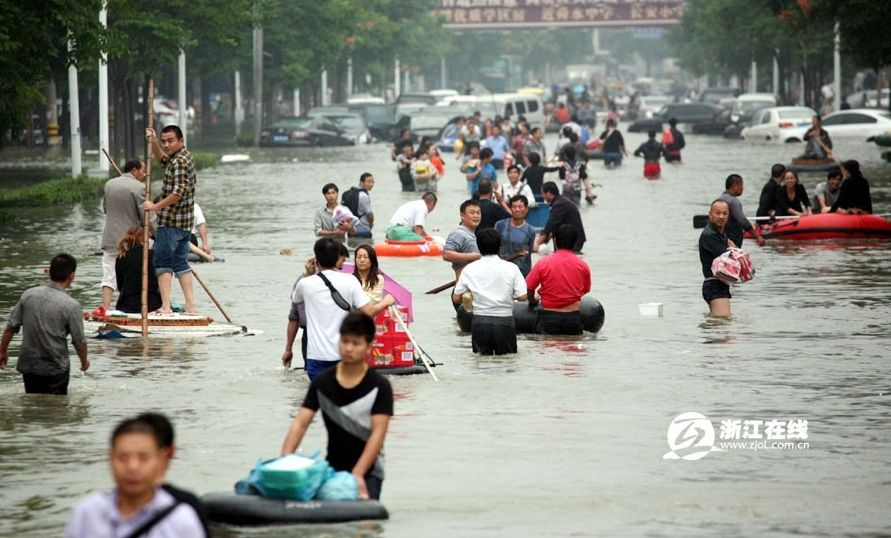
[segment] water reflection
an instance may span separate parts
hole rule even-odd
[[[189,338],[150,338],[146,339],[140,338],[123,338],[104,341],[97,347],[101,357],[114,360],[116,364],[115,375],[128,376],[138,376],[162,368],[167,372],[183,373],[195,367],[195,362],[202,362],[206,358],[197,356],[195,352],[196,340]]]
[[[702,332],[702,343],[707,344],[729,344],[734,342],[735,332],[734,334],[733,316],[727,317],[717,317],[706,314],[704,320],[698,325]]]
[[[262,528],[251,528],[224,526],[214,526],[212,530],[215,537],[226,538],[372,538],[384,535],[384,527],[380,523],[372,522],[359,522],[346,524],[328,525],[275,526]]]

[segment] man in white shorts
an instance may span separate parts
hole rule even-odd
[[[131,159],[125,163],[122,175],[108,181],[104,186],[103,209],[106,215],[105,224],[101,241],[103,277],[101,283],[103,307],[107,309],[111,308],[114,293],[117,289],[115,271],[115,261],[119,254],[119,243],[130,228],[143,225],[143,204],[145,200],[145,186],[144,181],[146,176],[144,163],[138,159]]]

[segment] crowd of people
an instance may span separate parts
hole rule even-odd
[[[859,162],[855,160],[846,160],[828,171],[825,181],[818,183],[815,188],[815,195],[809,199],[806,188],[801,184],[797,172],[787,169],[783,164],[774,164],[771,170],[771,177],[764,185],[761,192],[756,217],[770,218],[839,212],[837,213],[872,214],[872,202],[868,182],[862,175]]]
[[[826,181],[818,184],[812,203],[795,170],[788,170],[782,163],[771,166],[770,177],[762,187],[756,216],[757,220],[773,222],[777,217],[801,217],[820,213],[872,214],[872,204],[868,181],[861,174],[859,161],[847,160],[828,172]],[[762,233],[760,223],[754,223],[746,216],[739,198],[744,191],[744,178],[738,174],[730,174],[725,181],[725,191],[711,203],[707,223],[699,238],[699,252],[704,280],[701,294],[709,307],[711,316],[730,317],[730,286],[714,276],[711,263],[729,249],[742,248],[745,233],[750,233],[761,247],[767,242]]]
[[[547,166],[541,129],[505,117],[485,122],[472,115],[461,125],[459,161],[470,195],[458,208],[459,225],[444,240],[442,259],[454,270],[453,305],[472,312],[471,346],[474,353],[500,355],[518,352],[513,310],[518,302],[539,309],[538,329],[549,336],[582,334],[581,301],[591,289],[590,267],[579,255],[587,239],[579,208],[583,196],[590,204],[596,196],[587,171],[584,142],[590,137],[595,120],[579,125],[574,112],[563,102],[556,111],[564,121],[556,166]],[[353,474],[361,498],[380,498],[383,482],[382,449],[393,407],[392,387],[365,360],[376,334],[375,317],[397,303],[387,291],[375,249],[366,243],[355,248],[351,274],[341,270],[350,254],[345,241],[350,237],[371,238],[376,221],[370,197],[376,178],[365,172],[343,195],[333,182],[321,187],[326,204],[315,212],[313,254],[292,287],[282,364],[291,367],[294,343],[302,328],[301,350],[311,384],[284,441],[282,455],[296,451],[317,412],[321,411],[328,434],[328,463]],[[167,126],[158,135],[150,128],[145,135],[165,172],[161,196],[154,202],[145,201],[146,164],[136,158],[125,163],[122,175],[105,184],[103,203],[106,219],[102,239],[102,302],[109,309],[118,291],[117,310],[132,313],[141,310],[142,252],[147,235],[154,238],[149,258],[148,310],[162,314],[172,312],[171,289],[174,275],[180,282],[188,313],[196,313],[188,255],[191,249],[213,257],[202,211],[195,201],[197,179],[194,165],[178,126]],[[178,536],[207,536],[206,518],[195,497],[164,483],[175,448],[172,425],[163,415],[145,414],[122,421],[111,435],[109,458],[116,487],[111,493],[93,495],[75,507],[64,535],[72,537],[101,535],[109,527],[122,536],[154,529]],[[12,336],[25,328],[17,364],[27,393],[66,394],[70,375],[69,338],[85,372],[90,367],[81,305],[66,293],[74,280],[78,262],[71,255],[59,254],[50,261],[48,283],[25,291],[11,313],[0,343],[0,368],[6,368]],[[796,172],[775,164],[761,192],[757,215],[766,219],[834,212],[859,214],[873,212],[868,184],[857,162],[849,159],[830,172],[810,199]],[[706,225],[698,241],[703,277],[702,294],[713,316],[730,316],[730,287],[712,274],[712,263],[729,249],[741,247],[746,232],[765,245],[759,226],[746,217],[740,200],[745,183],[741,174],[728,175],[724,192],[711,203]],[[391,151],[404,188],[421,192],[420,198],[401,204],[388,222],[386,237],[394,241],[431,241],[425,222],[438,203],[437,187],[446,167],[431,140],[421,140],[416,149],[407,130]],[[685,142],[674,121],[659,142],[654,131],[633,154],[643,156],[645,177],[659,177],[659,160],[678,161]],[[608,166],[619,165],[627,152],[613,118],[602,134],[604,159]],[[526,221],[529,209],[546,203],[551,213],[539,232]],[[554,252],[533,262],[531,255],[552,241]],[[563,187],[544,178],[547,172],[557,172]],[[145,229],[144,213],[155,216]],[[831,156],[825,140],[817,146]],[[818,123],[811,138],[821,139]],[[194,234],[201,238],[200,246],[191,244]]]

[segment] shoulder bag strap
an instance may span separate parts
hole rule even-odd
[[[126,538],[138,538],[144,535],[174,511],[182,502],[176,500],[173,504],[160,511],[156,515],[132,532],[127,535]]]
[[[321,278],[330,291],[332,298],[338,307],[346,311],[352,310],[351,306],[343,297],[339,292],[320,271],[317,275]]]

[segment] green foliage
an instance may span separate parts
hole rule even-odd
[[[0,190],[0,207],[28,207],[61,206],[72,205],[85,200],[94,199],[99,196],[107,178],[96,178],[83,175],[76,177],[67,177],[45,181],[31,186]]]
[[[199,171],[214,167],[219,163],[220,156],[218,154],[209,152],[192,152],[192,158],[197,170]]]
[[[349,58],[381,81],[389,77],[396,54],[405,65],[421,70],[436,64],[449,45],[449,36],[431,11],[437,0],[226,0],[107,0],[108,28],[102,29],[97,18],[103,0],[0,0],[0,133],[20,130],[27,126],[28,116],[43,99],[42,92],[49,81],[55,79],[63,96],[66,66],[75,63],[86,86],[93,82],[101,52],[107,53],[114,102],[135,103],[134,81],[141,86],[148,76],[158,78],[174,69],[181,49],[186,52],[190,76],[207,78],[218,75],[229,76],[235,68],[243,71],[249,87],[253,26],[260,23],[264,30],[264,86],[270,94],[277,89],[315,84],[322,69],[337,69]],[[120,136],[127,137],[134,130],[128,119],[120,123]],[[71,53],[66,49],[69,36],[75,48]],[[119,146],[132,147],[128,142],[118,141]]]
[[[854,57],[858,65],[877,69],[891,64],[891,40],[887,39],[888,23],[891,19],[891,3],[886,0],[835,0],[831,3],[840,26],[842,52]]]
[[[744,74],[753,59],[763,64],[769,62],[775,55],[788,62],[796,69],[804,69],[815,63],[824,62],[831,58],[835,23],[839,22],[843,54],[852,55],[859,66],[878,69],[891,63],[891,41],[886,39],[887,21],[891,19],[891,4],[886,0],[688,0],[680,26],[671,34],[682,66],[696,75],[713,74]]]
[[[775,53],[775,49],[789,46],[787,29],[765,1],[735,0],[691,0],[687,4],[680,24],[672,34],[671,39],[677,47],[681,66],[696,75],[715,74],[728,75],[746,73],[753,60],[763,64],[768,63]]]
[[[43,98],[41,93],[45,84],[51,79],[53,72],[65,68],[70,60],[76,62],[78,67],[95,66],[101,49],[104,45],[105,35],[98,23],[99,0],[0,0],[0,134],[10,129],[15,133],[26,127],[29,113]],[[66,46],[69,35],[76,51],[70,56]]]

